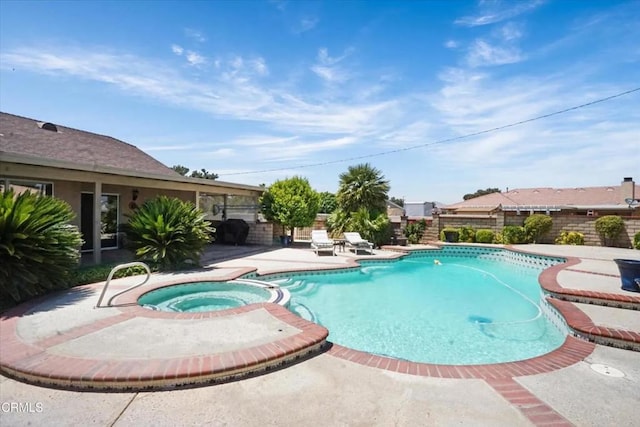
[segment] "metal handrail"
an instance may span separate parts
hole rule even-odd
[[[151,273],[149,267],[145,263],[141,262],[132,262],[130,263],[120,264],[114,267],[109,274],[106,282],[98,301],[96,306],[93,308],[102,308],[101,303],[103,299],[112,278],[115,273],[120,270],[126,268],[132,267],[139,266],[143,267],[146,271],[146,279],[141,283],[130,287],[122,291],[115,294],[107,301],[107,305],[102,307],[107,307],[111,306],[112,300],[118,296],[133,289],[143,285],[149,281]]]

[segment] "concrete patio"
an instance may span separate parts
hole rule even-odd
[[[505,371],[438,367],[424,371],[409,365],[373,362],[373,358],[336,346],[291,361],[284,367],[275,367],[264,373],[208,386],[169,391],[147,392],[82,392],[40,387],[0,376],[0,424],[5,425],[186,425],[436,425],[575,425],[580,426],[635,425],[639,422],[637,408],[640,401],[640,352],[593,344],[571,337],[571,345],[561,358],[511,367]],[[54,358],[65,352],[80,363],[88,351],[99,349],[107,357],[140,357],[146,346],[126,343],[170,332],[170,327],[155,331],[143,322],[120,333],[121,339],[107,334],[114,325],[105,325],[80,333],[82,328],[122,314],[117,308],[92,310],[100,285],[62,303],[49,299],[41,300],[26,316],[7,319],[4,315],[1,322],[2,342],[1,359],[5,360],[12,347],[7,345],[8,328],[16,328],[18,339],[43,345],[45,358]],[[347,252],[334,256],[317,256],[307,248],[264,249],[249,247],[250,253],[209,253],[203,258],[208,265],[202,272],[154,276],[154,281],[179,280],[193,275],[226,277],[257,268],[258,273],[305,269],[320,269],[351,265],[357,257]],[[638,251],[620,249],[537,245],[524,245],[516,250],[577,258],[579,263],[554,273],[559,288],[613,295],[640,304],[640,295],[621,292],[613,258],[640,258]],[[227,320],[211,317],[208,338],[226,351],[233,351],[247,345],[261,345],[265,341],[292,338],[307,325],[287,316],[284,310],[262,308],[233,314]],[[570,309],[567,321],[583,322],[576,326],[585,329],[585,317],[591,324],[590,333],[617,331],[632,342],[640,333],[640,311],[561,301],[560,311]],[[172,339],[162,348],[149,349],[146,357],[182,357],[196,352],[203,337],[195,333],[179,336],[185,345],[177,347]],[[622,372],[624,376],[604,375],[591,368],[603,364],[610,373]],[[112,293],[129,285],[134,278],[126,278],[116,282]],[[377,250],[375,255],[360,258],[386,258],[398,254]],[[311,332],[321,341],[322,331],[318,329]],[[126,317],[123,321],[135,325],[135,319]],[[230,336],[239,337],[238,343],[229,341]]]

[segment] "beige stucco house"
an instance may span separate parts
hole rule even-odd
[[[81,231],[85,242],[82,252],[92,252],[94,262],[99,263],[101,259],[101,251],[119,247],[122,239],[117,227],[126,221],[126,215],[147,199],[161,194],[190,201],[204,209],[210,219],[239,218],[255,223],[257,212],[257,199],[264,189],[260,187],[204,179],[184,177],[134,146],[114,138],[5,113],[0,113],[0,191],[6,188],[13,188],[19,191],[30,189],[65,200],[77,215],[74,221]]]

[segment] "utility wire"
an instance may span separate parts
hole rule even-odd
[[[224,174],[219,176],[244,175],[271,172],[322,166],[364,159],[382,156],[431,146],[455,141],[498,131],[562,114],[604,102],[636,92],[640,91],[640,87],[639,87],[582,104],[532,118],[480,131],[459,136],[392,150],[371,154],[351,157],[343,159],[293,166],[283,167],[253,171],[239,172]]]

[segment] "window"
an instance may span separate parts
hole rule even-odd
[[[53,196],[53,183],[35,181],[18,179],[0,178],[0,191],[4,191],[6,188],[14,190],[17,195],[28,191],[42,195]]]

